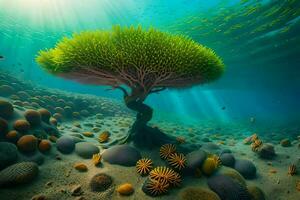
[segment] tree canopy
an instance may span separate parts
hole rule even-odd
[[[54,48],[40,51],[36,59],[37,63],[50,72],[56,75],[90,84],[109,85],[114,87],[126,85],[132,89],[136,88],[140,88],[147,94],[159,87],[180,88],[208,82],[216,79],[220,77],[224,70],[224,65],[221,59],[210,49],[202,45],[183,35],[174,35],[159,31],[153,28],[145,29],[141,27],[125,27],[115,26],[109,31],[103,30],[91,31],[87,31],[75,34],[70,38],[66,37],[59,41]]]

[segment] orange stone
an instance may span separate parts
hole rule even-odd
[[[40,151],[45,152],[51,149],[51,144],[49,140],[42,140],[39,144],[39,149]]]

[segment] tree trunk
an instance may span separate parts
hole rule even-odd
[[[138,95],[128,95],[123,97],[126,105],[128,108],[137,112],[136,119],[136,120],[132,126],[129,131],[129,135],[128,140],[130,142],[132,141],[136,146],[140,147],[149,148],[157,146],[160,146],[167,143],[175,143],[175,139],[165,134],[157,128],[153,128],[147,125],[148,122],[152,119],[153,109],[149,106],[143,103],[143,99],[139,98],[142,96]]]

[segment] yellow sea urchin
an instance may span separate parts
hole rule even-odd
[[[108,141],[109,139],[110,133],[107,131],[102,132],[99,136],[98,139],[98,140],[100,143],[104,143]]]
[[[166,145],[162,145],[160,149],[160,157],[163,159],[167,159],[171,154],[176,152],[176,146],[173,144],[164,144]]]
[[[146,175],[150,172],[153,167],[153,163],[151,159],[145,158],[141,158],[143,159],[138,160],[136,164],[137,172],[142,175]]]
[[[145,192],[149,193],[152,196],[157,196],[163,194],[167,192],[169,187],[169,183],[165,180],[160,181],[152,179],[148,179],[146,183],[145,182],[144,190],[146,190]]]
[[[150,173],[150,178],[155,180],[162,181],[168,181],[166,182],[174,186],[179,186],[181,182],[181,177],[178,173],[171,169],[163,166],[161,166],[153,169]]]
[[[173,167],[176,169],[180,170],[184,168],[185,168],[187,160],[186,159],[184,155],[182,154],[176,153],[174,153],[170,155],[168,159],[168,163]]]

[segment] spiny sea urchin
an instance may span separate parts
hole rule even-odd
[[[175,153],[171,154],[168,158],[168,163],[173,167],[176,169],[180,170],[184,168],[185,168],[187,160],[186,159],[184,155],[185,154],[178,153]]]
[[[169,184],[166,180],[162,180],[160,181],[149,178],[145,182],[142,188],[142,189],[147,195],[154,196],[158,196],[167,193],[168,190],[170,185]]]
[[[166,145],[162,145],[160,149],[160,156],[162,159],[166,159],[172,154],[176,152],[176,146],[173,144],[164,144]]]
[[[145,158],[141,158],[143,159],[138,160],[136,164],[136,168],[138,173],[142,175],[146,175],[150,172],[153,167],[153,163],[151,159]]]
[[[174,186],[179,186],[181,182],[181,177],[178,173],[171,169],[167,167],[161,166],[153,169],[150,173],[150,178],[155,180],[162,181],[168,181],[166,182]]]

